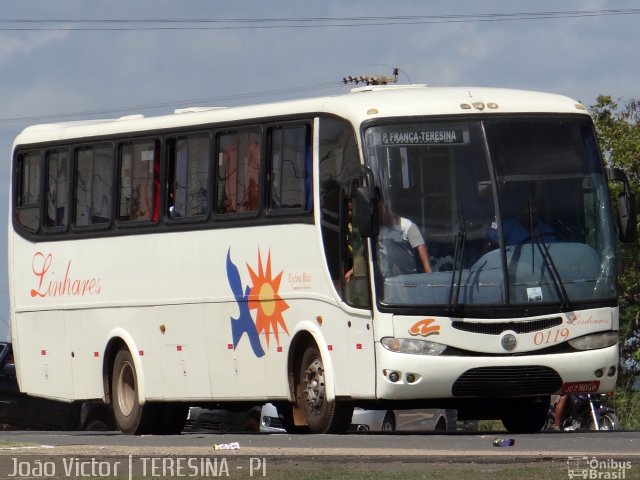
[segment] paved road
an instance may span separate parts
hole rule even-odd
[[[397,479],[399,472],[404,480],[423,479],[425,475],[459,480],[482,478],[503,479],[526,478],[545,480],[566,479],[568,474],[588,475],[593,472],[607,476],[580,478],[609,478],[640,479],[640,432],[547,433],[534,435],[480,434],[440,434],[428,433],[325,435],[251,434],[205,434],[193,433],[174,436],[128,436],[117,433],[70,432],[60,433],[38,432],[0,432],[0,478],[47,478],[51,480],[65,480],[71,478],[116,478],[123,479],[168,478],[178,479],[195,475],[200,478],[220,477],[251,478],[263,476],[275,480],[285,479],[354,478]],[[514,446],[494,447],[495,438],[513,438]],[[215,449],[227,445],[234,449]],[[483,472],[491,477],[477,476]]]
[[[438,434],[428,433],[325,435],[253,434],[208,434],[192,433],[175,436],[130,436],[109,432],[66,432],[62,433],[42,432],[0,432],[0,455],[47,453],[64,455],[68,454],[137,455],[209,455],[215,452],[215,445],[231,445],[240,447],[226,452],[230,454],[274,456],[316,456],[414,457],[438,459],[446,458],[450,461],[481,460],[496,461],[513,458],[543,459],[552,457],[559,458],[581,455],[626,459],[640,462],[640,432],[594,432],[550,433],[531,435],[511,435],[504,433],[466,434]],[[507,447],[494,447],[495,438],[512,438],[515,445]]]

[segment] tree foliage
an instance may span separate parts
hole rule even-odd
[[[620,167],[626,171],[636,191],[640,188],[640,101],[632,100],[625,102],[622,106],[610,96],[600,95],[597,99],[595,104],[589,108],[595,123],[601,146],[605,159],[611,166]]]
[[[624,427],[635,429],[640,428],[640,414],[637,409],[640,404],[640,392],[631,390],[631,385],[640,383],[640,327],[640,243],[636,242],[632,244],[620,245],[619,251],[623,260],[619,274],[621,351],[619,376],[615,407]],[[609,96],[601,95],[590,109],[595,125],[603,155],[609,166],[619,167],[626,171],[636,198],[640,198],[640,101],[632,100],[625,102],[621,105]]]

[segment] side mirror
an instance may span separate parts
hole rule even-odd
[[[374,237],[378,235],[379,231],[379,224],[378,220],[376,200],[370,197],[368,187],[358,187],[356,194],[355,205],[355,214],[360,235],[364,238]]]
[[[491,181],[479,181],[477,184],[477,191],[479,196],[491,196],[492,194],[492,186]]]
[[[632,191],[627,177],[624,171],[619,168],[607,168],[607,177],[610,182],[618,182],[623,184],[623,189],[618,195],[617,201],[615,205],[616,213],[616,217],[620,241],[629,243],[634,242],[637,238],[637,206],[635,196]]]
[[[16,376],[16,372],[15,365],[14,363],[5,363],[0,370],[0,375],[6,377],[14,377]]]
[[[377,236],[379,232],[379,220],[377,204],[373,179],[373,174],[370,168],[363,166],[363,185],[358,187],[356,191],[354,214],[356,218],[356,222],[360,235],[364,238],[368,238]]]
[[[9,343],[5,342],[0,342],[0,366],[2,366],[5,364],[6,360],[9,355],[10,347]]]

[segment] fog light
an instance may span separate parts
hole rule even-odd
[[[615,376],[617,371],[617,367],[615,366],[611,366],[608,370],[607,374],[610,378],[611,377]]]
[[[595,371],[594,374],[596,378],[600,378],[602,377],[604,373],[603,369],[599,369]]]
[[[409,373],[406,377],[408,383],[414,383],[416,380],[416,376],[414,374]]]
[[[390,372],[388,376],[389,380],[394,383],[398,382],[400,376],[398,372],[392,371],[394,372]]]

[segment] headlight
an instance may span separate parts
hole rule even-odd
[[[402,353],[422,355],[440,355],[446,349],[445,345],[433,342],[415,339],[400,339],[393,337],[386,337],[381,340],[381,344],[387,349],[393,352]]]
[[[619,335],[618,331],[611,331],[607,332],[601,332],[580,337],[567,341],[574,348],[578,350],[589,350],[605,348],[615,345],[618,341]]]

